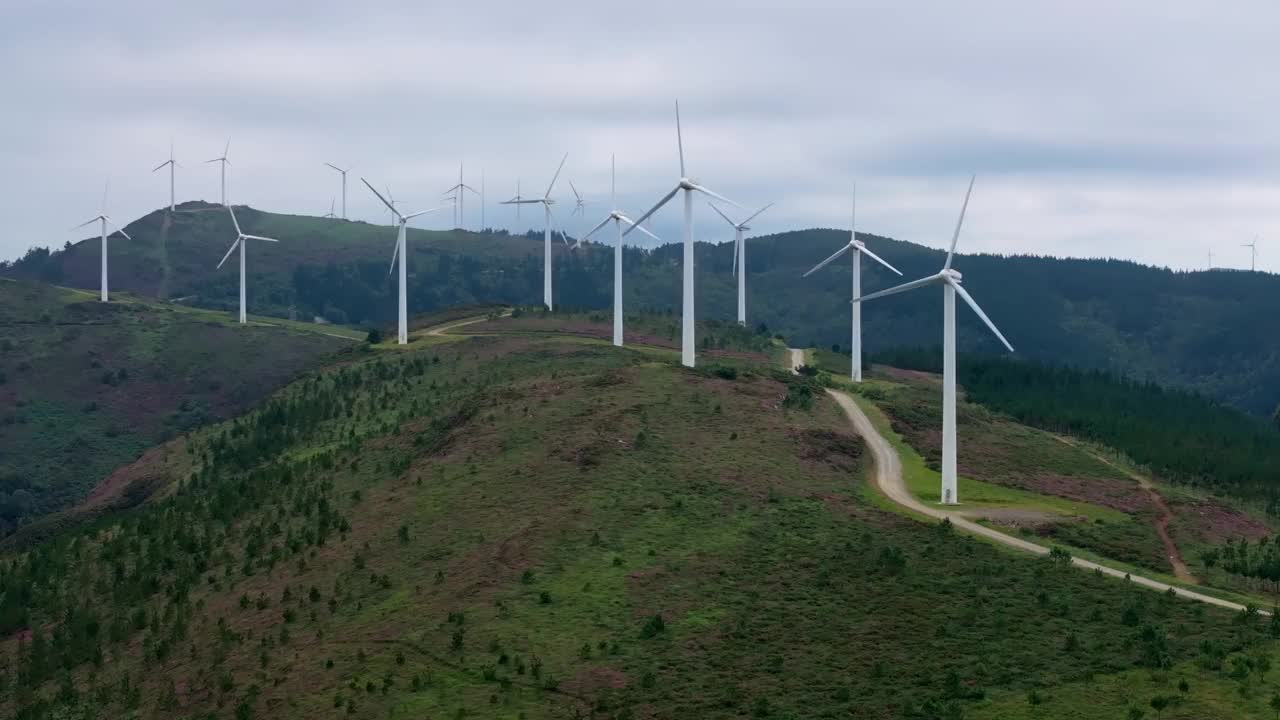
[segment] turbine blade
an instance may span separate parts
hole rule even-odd
[[[608,216],[588,232],[582,236],[581,240],[585,240],[590,238],[594,234],[602,228],[606,226],[613,217],[612,216]]]
[[[394,245],[393,254],[388,274],[390,275],[394,272],[399,248],[399,239],[398,236]]]
[[[732,274],[736,279],[737,273],[737,269],[740,246],[740,244],[735,237],[733,252],[733,257]]]
[[[102,216],[97,216],[69,229],[69,232],[91,224],[98,221]]]
[[[338,172],[342,173],[346,172],[345,171],[335,165],[331,164],[332,163],[325,162],[324,164]]]
[[[569,179],[568,184],[569,184],[577,202],[581,203],[582,199],[580,193],[576,190],[576,186]]]
[[[234,225],[238,235],[243,235],[242,231],[239,225],[232,206],[228,205],[227,208],[231,216]]]
[[[1012,346],[1003,335],[986,314],[964,288],[958,283],[948,280],[957,293],[973,310],[1010,352],[1015,352]]]
[[[421,215],[427,214],[438,211],[445,208],[441,206],[420,211],[408,215],[402,216],[405,221]]]
[[[222,158],[215,158],[208,160],[204,161],[204,165],[205,164],[222,161],[224,159]]]
[[[830,256],[802,275],[802,278],[814,273],[832,262],[849,250],[853,246],[850,244],[846,244]]]
[[[217,266],[217,269],[220,269],[241,241],[241,237],[237,237],[227,252]]]
[[[559,231],[562,236],[562,240],[567,247],[569,243],[567,239],[567,235],[557,217],[551,209],[550,203],[547,207],[548,214],[555,223],[555,227],[559,228]]]
[[[871,251],[864,245],[860,243],[858,245],[858,250],[882,265],[900,276],[903,274],[889,263]]]
[[[173,162],[172,160],[168,160],[153,168],[152,173],[159,170]]]
[[[703,193],[739,208],[745,210],[745,208],[739,204],[703,186],[695,184],[691,184],[693,188]]]
[[[775,204],[771,202],[758,210],[741,223],[743,225],[747,225],[750,221],[754,219],[763,213]]]
[[[564,160],[568,160],[568,151],[561,159],[561,163],[556,169],[556,173],[552,177],[552,181],[547,188],[547,192],[544,192],[543,199],[552,196],[552,188],[556,186],[556,182],[559,178],[559,174],[564,168]]]
[[[463,190],[469,191],[474,194],[479,195],[480,193],[476,190],[470,186],[464,184],[459,186]]]
[[[513,200],[504,201],[498,204],[539,204],[545,201],[541,199],[511,199]]]
[[[944,278],[941,274],[936,274],[914,281],[858,298],[854,299],[854,302],[859,302],[872,300],[891,295],[909,291],[917,288],[941,282],[946,282]]]
[[[962,207],[953,236],[949,251],[944,266],[944,270],[950,269],[952,264],[954,254],[963,221],[974,183],[977,175],[971,176],[971,181],[968,187]]]
[[[243,237],[249,239],[259,240],[262,241],[279,242],[277,239],[261,236],[245,234]]]
[[[393,205],[376,190],[365,178],[361,177],[361,181],[368,187],[370,191],[374,193],[383,204],[389,208],[398,218],[400,215]]]
[[[628,234],[648,218],[669,201],[681,190],[681,186],[677,185],[674,189],[656,203],[652,208],[635,220],[631,228],[624,232],[624,236]]]
[[[716,206],[713,203],[709,202],[707,204],[732,227],[737,228],[739,225],[732,220]]]
[[[677,133],[680,168],[681,178],[685,177],[686,172],[683,152],[682,135],[681,123],[680,118],[679,104],[678,99],[675,102],[675,107],[677,127]]]
[[[229,154],[229,147],[231,140],[230,135],[224,147],[224,151],[223,158],[225,160]]]
[[[118,233],[122,235],[127,239],[132,240],[131,236],[128,235],[124,230],[124,229],[115,224],[110,218],[106,218],[107,222],[113,226]]]
[[[634,222],[630,218],[620,214],[620,220],[624,222],[659,242],[663,242],[661,238],[660,238],[644,227]]]

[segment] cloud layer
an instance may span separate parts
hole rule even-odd
[[[672,101],[681,98],[688,173],[745,205],[779,204],[752,225],[757,232],[847,224],[850,187],[859,183],[859,229],[938,246],[946,242],[970,172],[979,176],[962,246],[967,251],[1121,257],[1176,267],[1204,267],[1211,247],[1217,264],[1247,268],[1250,254],[1239,245],[1261,235],[1259,268],[1280,271],[1280,86],[1269,77],[1280,62],[1276,3],[1151,2],[1046,4],[993,0],[965,4],[874,2],[769,6],[722,2],[627,5],[569,2],[547,9],[511,2],[459,4],[313,2],[292,11],[236,0],[209,9],[164,3],[17,2],[0,27],[0,66],[6,67],[8,109],[0,117],[6,232],[0,239],[0,259],[81,236],[65,229],[97,212],[104,180],[111,178],[110,210],[118,218],[132,218],[167,203],[167,177],[149,171],[177,146],[179,199],[218,199],[217,166],[204,164],[231,138],[230,199],[275,211],[323,214],[338,191],[337,175],[321,163],[346,164],[415,207],[436,205],[464,161],[473,186],[484,168],[488,224],[515,228],[513,211],[497,206],[521,184],[526,194],[542,192],[563,152],[571,154],[564,175],[589,196],[589,223],[608,209],[610,154],[617,154],[619,204],[639,214],[678,179]],[[353,177],[348,190],[351,216],[380,220],[377,201]],[[705,207],[697,219],[699,239],[727,240],[728,227]],[[659,234],[678,240],[676,207],[654,225]],[[582,227],[567,204],[559,214],[572,234]],[[479,223],[479,203],[468,203],[469,226]]]

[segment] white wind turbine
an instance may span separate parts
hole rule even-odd
[[[128,239],[132,239],[125,231],[117,226],[106,214],[106,207],[108,184],[104,189],[102,204],[102,209],[99,215],[77,226],[73,230],[81,228],[96,222],[100,222],[101,232],[101,242],[100,247],[101,251],[100,272],[100,302],[109,302],[108,281],[108,238],[110,234],[107,227],[109,223],[122,235]]]
[[[851,306],[852,315],[851,328],[851,379],[855,382],[862,382],[862,354],[861,305],[858,300],[861,296],[861,256],[865,254],[901,277],[901,272],[871,251],[856,236],[856,188],[852,205],[850,241],[829,257],[807,272],[801,277],[807,277],[836,259],[845,252],[852,250],[852,297],[854,301]]]
[[[171,140],[170,155],[168,160],[155,167],[153,173],[167,166],[169,167],[170,181],[170,212],[175,212],[175,168],[177,165],[174,155],[173,144]]]
[[[347,174],[351,167],[344,169],[337,166],[331,163],[325,162],[324,164],[330,168],[341,174],[341,191],[343,202],[342,210],[343,208],[342,219],[347,219],[347,192],[346,188],[347,182]]]
[[[676,101],[677,135],[681,174],[677,186],[634,222],[642,223],[668,202],[680,191],[684,190],[683,267],[681,360],[683,365],[692,368],[695,364],[695,318],[694,295],[694,255],[692,197],[695,190],[742,209],[741,205],[718,194],[707,188],[696,183],[686,175],[680,124],[679,105]],[[633,226],[624,232],[624,236],[635,230]]]
[[[766,205],[743,221],[735,224],[728,216],[712,203],[708,203],[716,213],[735,229],[733,271],[738,281],[737,310],[737,320],[739,324],[745,326],[746,322],[745,284],[746,269],[745,248],[743,233],[750,230],[748,223],[771,207],[773,203]]]
[[[622,270],[623,251],[622,240],[623,234],[622,225],[635,226],[634,222],[616,208],[616,170],[613,157],[611,155],[611,204],[614,208],[607,217],[579,240],[574,247],[580,247],[584,241],[601,229],[610,221],[614,221],[617,232],[614,249],[614,287],[613,310],[613,344],[620,347],[624,345],[623,317]],[[641,226],[640,230],[661,243],[661,239]]]
[[[544,208],[544,303],[548,310],[553,309],[552,294],[552,262],[551,239],[553,214],[551,208],[555,202],[550,195],[567,159],[567,152],[563,158],[543,197],[535,199],[521,199],[517,191],[517,196],[511,200],[505,201],[501,204],[513,204],[518,206],[522,204],[543,204]],[[567,237],[562,229],[561,234],[567,246]]]
[[[931,285],[942,284],[944,299],[944,350],[942,469],[941,502],[945,504],[958,504],[956,441],[956,345],[955,298],[957,294],[964,300],[1010,352],[1014,349],[961,284],[962,275],[951,268],[960,230],[974,182],[971,180],[944,265],[939,273],[854,300],[855,304]]]
[[[406,246],[407,224],[410,219],[442,209],[439,207],[403,215],[366,180],[361,178],[362,182],[388,207],[397,221],[398,229],[397,241],[394,249],[390,272],[396,270],[397,257],[399,261],[398,330],[398,344],[407,344],[408,340],[407,325],[407,250]]]
[[[329,212],[321,217],[327,219],[336,219],[335,209],[336,199],[331,198],[331,207]]]
[[[204,161],[207,163],[220,162],[221,174],[221,204],[226,205],[226,184],[225,179],[226,171],[226,167],[229,163],[228,155],[229,151],[230,137],[224,148],[224,154],[220,157]]]
[[[237,238],[217,266],[220,269],[232,252],[239,246],[239,324],[247,324],[246,297],[246,241],[251,239],[263,241],[278,242],[276,239],[243,233],[232,208],[227,206],[237,233]]]
[[[446,194],[450,193],[454,193],[455,198],[454,217],[454,226],[460,229],[465,229],[465,192],[471,192],[477,195],[481,194],[473,188],[465,183],[463,177],[463,164],[460,163],[459,178],[459,182],[455,185],[445,191]]]
[[[575,187],[571,180],[568,182],[575,197],[575,207],[571,214],[572,215],[581,215],[585,216],[585,202],[580,194]]]
[[[1256,271],[1257,237],[1251,243],[1242,245],[1242,247],[1251,249],[1251,271]]]

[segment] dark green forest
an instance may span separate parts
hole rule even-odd
[[[1189,391],[1164,388],[1155,384],[1131,380],[1096,370],[1082,370],[1034,362],[963,354],[958,361],[959,380],[969,399],[1009,415],[1023,423],[1100,442],[1122,452],[1165,479],[1196,486],[1264,504],[1271,516],[1280,515],[1280,430],[1264,421]],[[941,372],[941,350],[896,350],[876,355],[874,361],[902,368]]]
[[[1260,416],[1270,416],[1280,400],[1280,334],[1259,331],[1258,320],[1280,314],[1280,276],[1255,272],[1176,272],[1123,261],[969,254],[955,261],[968,286],[1023,357],[1195,390]],[[393,319],[395,287],[387,271],[394,230],[365,223],[271,214],[246,208],[239,213],[247,229],[281,238],[281,243],[253,247],[249,262],[251,312],[360,325],[384,325]],[[748,319],[800,346],[848,346],[849,266],[839,262],[802,281],[801,274],[847,241],[847,230],[812,229],[751,238],[747,242]],[[126,226],[136,241],[112,244],[113,283],[124,290],[230,311],[236,301],[236,272],[213,269],[230,239],[230,220],[216,206],[187,202],[176,215],[156,211]],[[410,311],[425,312],[462,303],[534,304],[541,296],[541,234],[410,230]],[[941,294],[921,290],[869,304],[864,313],[864,342],[868,352],[936,345],[941,339]],[[576,252],[555,244],[555,300],[562,308],[603,309],[611,305],[612,249],[590,243]],[[664,312],[678,308],[680,247],[674,244],[651,249],[627,248],[624,264],[624,296],[630,310]],[[53,251],[37,248],[13,263],[0,263],[0,274],[80,287],[97,287],[97,242],[92,240]],[[732,319],[735,303],[731,242],[696,245],[698,309],[700,319]],[[942,263],[942,251],[865,233],[859,237],[911,278],[935,272]],[[998,347],[971,312],[959,312],[961,350],[993,353]],[[870,268],[863,279],[866,293],[887,286],[894,278]]]

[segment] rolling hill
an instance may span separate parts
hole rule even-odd
[[[1280,335],[1258,331],[1257,320],[1280,313],[1280,277],[1263,273],[1221,271],[1181,273],[1119,261],[971,255],[956,260],[970,287],[1022,355],[1051,363],[1111,371],[1134,379],[1191,389],[1259,415],[1270,415],[1280,401]],[[245,208],[242,215],[246,228],[283,240],[250,248],[250,306],[258,313],[366,325],[384,324],[392,318],[394,290],[387,273],[393,230],[365,223],[273,214]],[[849,268],[841,263],[802,281],[800,275],[847,240],[847,231],[813,229],[749,239],[748,318],[786,336],[794,345],[847,346]],[[152,296],[223,310],[236,302],[235,270],[213,270],[229,242],[230,221],[217,206],[185,202],[180,213],[154,212],[127,226],[137,240],[110,244],[117,287]],[[500,233],[410,231],[410,306],[416,313],[464,303],[531,303],[541,296],[541,239]],[[929,293],[911,293],[869,305],[864,315],[867,351],[940,343],[940,301]],[[627,250],[624,302],[632,309],[666,312],[679,308],[678,245]],[[611,301],[611,251],[595,244],[574,253],[557,243],[555,277],[557,303],[574,309],[606,309]],[[98,244],[91,239],[52,253],[41,249],[0,268],[1,275],[96,288]],[[734,317],[731,244],[697,246],[699,314],[704,319]],[[942,252],[864,233],[863,239],[910,278],[933,272],[942,264]],[[996,346],[968,311],[960,313],[960,348],[989,353]],[[865,291],[885,287],[891,278],[869,269]]]
[[[782,373],[767,354],[727,350],[698,370],[681,368],[670,351],[654,347],[612,348],[581,331],[565,337],[544,327],[556,319],[522,316],[467,326],[470,337],[422,334],[406,349],[385,345],[296,380],[241,417],[193,431],[180,452],[147,454],[134,467],[157,482],[148,503],[58,535],[0,564],[0,630],[10,662],[0,668],[0,703],[17,718],[159,717],[546,718],[1021,718],[1118,717],[1167,696],[1167,717],[1270,717],[1268,669],[1280,656],[1266,619],[1182,601],[1071,568],[1055,559],[1030,559],[894,511],[866,484],[869,461],[864,443],[814,380]],[[1071,467],[1053,468],[1064,476],[1120,482],[1114,471],[1072,449],[992,417],[1002,437]],[[1012,449],[965,471],[1011,478],[1036,462]],[[912,412],[913,381],[886,384],[885,406]]]
[[[75,504],[115,469],[165,440],[206,424],[239,415],[286,382],[354,344],[351,340],[308,331],[261,325],[236,326],[223,314],[130,300],[122,295],[105,305],[87,293],[34,283],[0,281],[0,446],[0,536],[8,535],[20,524]],[[138,477],[113,502],[136,502],[150,493],[148,478]],[[33,533],[50,531],[47,524],[27,529]]]

